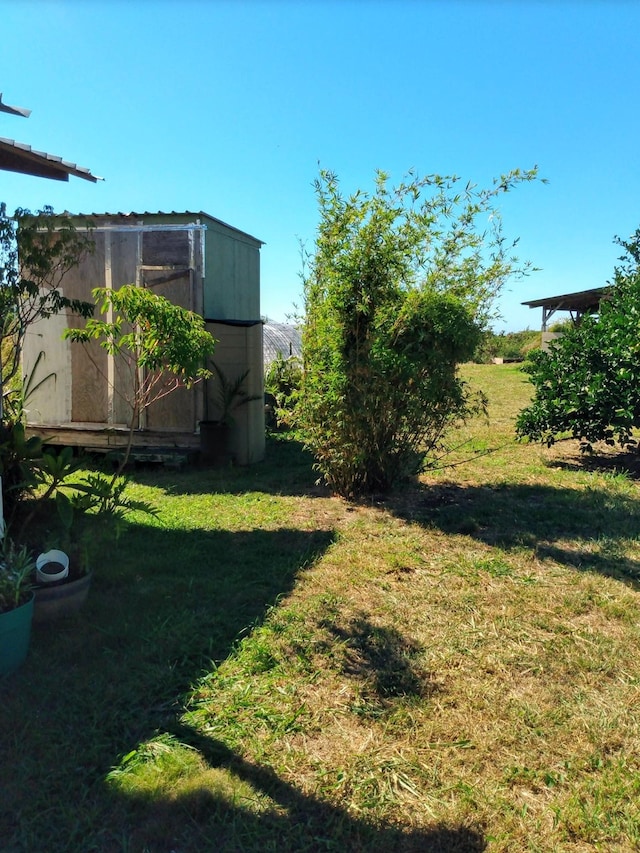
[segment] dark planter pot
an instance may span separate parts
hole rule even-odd
[[[32,595],[29,601],[17,608],[0,614],[0,677],[10,674],[22,664],[27,656],[30,640],[32,620],[34,611],[34,596]]]
[[[219,467],[228,464],[230,457],[230,430],[228,424],[217,421],[211,421],[205,420],[200,422],[200,460],[203,465]]]
[[[34,621],[40,623],[75,614],[81,609],[87,599],[92,577],[92,572],[73,580],[64,580],[51,584],[36,586],[35,592]]]

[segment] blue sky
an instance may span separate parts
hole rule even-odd
[[[180,210],[204,211],[262,239],[262,314],[283,321],[300,299],[300,240],[311,248],[318,216],[312,184],[320,166],[338,172],[345,192],[371,187],[377,167],[399,181],[410,167],[421,173],[455,174],[483,185],[510,168],[537,166],[549,184],[524,184],[500,203],[506,234],[520,238],[519,254],[542,270],[510,286],[499,302],[504,319],[497,330],[539,328],[540,313],[520,306],[522,300],[599,286],[608,280],[620,252],[613,235],[628,236],[640,225],[640,112],[638,108],[640,3],[623,1],[451,2],[282,2],[208,2],[0,0],[3,42],[0,88],[5,102],[32,109],[29,120],[0,114],[0,134],[83,165],[106,179],[96,185],[72,178],[68,184],[0,172],[0,197],[10,208],[51,206],[76,212]]]

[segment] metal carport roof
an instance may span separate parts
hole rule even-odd
[[[598,309],[600,302],[606,295],[609,289],[605,287],[601,287],[572,293],[553,296],[522,302],[531,308],[542,307],[555,310],[573,310],[581,312]]]
[[[526,301],[521,303],[531,308],[542,307],[542,331],[546,332],[549,321],[556,311],[569,311],[575,323],[586,313],[598,313],[601,301],[608,298],[609,287],[601,287],[587,290]]]

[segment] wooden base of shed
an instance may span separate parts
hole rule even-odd
[[[89,423],[52,424],[27,425],[27,435],[39,437],[48,444],[56,446],[69,446],[83,451],[99,453],[117,453],[125,450],[128,440],[128,428],[124,425],[107,426],[103,424]],[[200,447],[200,437],[197,433],[162,430],[135,430],[133,438],[131,459],[141,461],[171,461],[184,462],[197,460]]]

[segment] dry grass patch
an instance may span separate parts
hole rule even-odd
[[[628,803],[615,821],[585,808],[578,833],[574,792],[591,776],[589,797],[616,798],[620,792],[607,787],[640,743],[635,705],[638,697],[638,630],[629,626],[637,598],[618,582],[538,559],[534,551],[503,552],[465,536],[449,536],[394,517],[388,510],[360,509],[342,526],[340,537],[261,630],[274,651],[280,676],[269,681],[280,702],[301,706],[300,731],[275,739],[263,758],[280,766],[279,754],[288,756],[280,770],[307,791],[347,806],[351,813],[426,828],[439,823],[475,824],[487,834],[492,850],[532,849],[544,839],[540,849],[572,849],[573,842],[624,844],[630,851],[638,840],[635,805]],[[281,633],[276,626],[286,611],[305,612],[304,635],[291,647],[291,632]],[[221,701],[216,687],[200,701],[204,715]],[[253,742],[245,730],[243,748]]]

